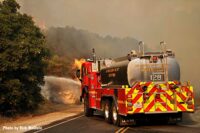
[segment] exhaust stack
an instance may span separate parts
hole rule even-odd
[[[95,49],[93,47],[92,52],[93,62],[96,63],[96,56]]]

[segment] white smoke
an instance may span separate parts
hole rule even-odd
[[[79,103],[80,91],[80,86],[81,86],[80,82],[74,80],[69,78],[65,78],[50,76],[45,76],[45,85],[40,88],[42,88],[41,91],[42,95],[48,100],[52,102],[58,103],[69,104],[74,104]]]

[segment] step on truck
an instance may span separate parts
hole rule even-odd
[[[175,58],[175,54],[170,50],[166,50],[164,44],[161,43],[162,48],[161,52],[144,52],[144,45],[141,41],[139,44],[139,49],[137,52],[133,50],[126,56],[114,59],[97,59],[93,48],[93,56],[91,59],[87,59],[82,65],[81,69],[76,72],[77,77],[81,80],[81,92],[80,101],[84,101],[84,110],[85,116],[89,117],[93,115],[96,110],[102,111],[107,122],[119,126],[126,124],[135,124],[140,121],[151,120],[164,120],[175,124],[177,122],[182,120],[182,113],[190,113],[194,112],[194,97],[193,88],[189,82],[180,83],[180,66]]]

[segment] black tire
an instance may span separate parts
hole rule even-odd
[[[84,99],[84,112],[85,116],[89,117],[93,116],[93,114],[94,110],[89,107],[89,101],[88,96],[85,96]]]
[[[104,115],[105,121],[111,124],[112,122],[112,105],[110,101],[108,100],[106,100],[104,106]]]
[[[117,126],[121,126],[122,118],[122,116],[118,114],[117,108],[114,102],[112,104],[112,120],[113,124]]]

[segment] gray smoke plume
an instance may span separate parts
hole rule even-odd
[[[120,0],[113,1],[109,0],[61,0],[18,0],[21,4],[22,8],[21,11],[32,15],[36,21],[44,21],[47,27],[64,27],[67,25],[76,27],[80,29],[86,29],[92,32],[101,34],[102,35],[108,35],[123,37],[130,36],[146,42],[149,47],[157,51],[160,41],[165,40],[169,48],[175,52],[181,68],[181,81],[191,81],[192,85],[194,85],[195,93],[200,98],[200,77],[199,79],[200,71],[199,53],[200,45],[199,46],[200,38],[199,39],[200,32],[200,25],[199,27],[200,19],[199,15],[200,9],[200,0],[127,0],[120,1]],[[106,54],[109,48],[102,48]],[[124,48],[124,46],[112,46],[115,47]],[[116,51],[116,53],[121,53],[121,51]]]
[[[77,28],[67,26],[63,28],[59,27],[59,28],[54,27],[50,28],[46,31],[46,35],[47,45],[53,52],[60,56],[63,56],[73,58],[88,58],[91,54],[92,47],[93,48],[97,49],[96,50],[97,57],[106,58],[110,58],[110,57],[114,58],[127,55],[132,49],[138,49],[138,42],[136,39],[128,37],[124,38],[121,38],[109,36],[104,37],[99,35],[95,33],[89,32],[85,30],[75,29]]]
[[[73,80],[69,78],[63,78],[51,76],[45,76],[45,84],[46,85],[42,86],[41,92],[44,97],[48,100],[52,102],[58,103],[69,104],[74,104],[79,103],[80,91],[80,82],[78,81]]]

